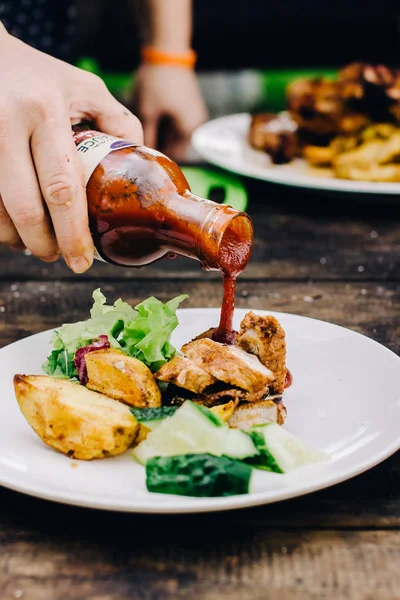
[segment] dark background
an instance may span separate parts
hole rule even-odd
[[[400,5],[394,1],[350,0],[325,1],[309,0],[194,0],[194,46],[199,55],[198,70],[257,68],[302,67],[336,67],[355,60],[362,60],[374,63],[380,62],[395,66],[399,64],[399,27]],[[138,65],[138,31],[132,0],[120,0],[114,3],[103,0],[80,2],[80,30],[77,37],[77,53],[93,56],[99,60],[102,68],[112,71],[129,71]]]

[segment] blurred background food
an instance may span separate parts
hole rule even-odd
[[[210,117],[245,111],[253,112],[262,108],[275,112],[282,109],[286,85],[293,79],[311,75],[335,75],[337,67],[354,60],[392,65],[399,55],[399,26],[400,8],[393,0],[378,4],[372,0],[340,0],[330,5],[312,0],[283,0],[279,2],[230,0],[193,0],[194,16],[193,45],[198,54],[198,70],[201,88],[209,109]],[[88,0],[77,4],[79,26],[75,36],[75,59],[87,58],[82,64],[88,68],[98,70],[114,93],[127,99],[131,93],[131,75],[140,63],[139,28],[133,0],[119,0],[118,6],[105,0]]]
[[[283,164],[301,155],[313,167],[329,167],[337,177],[383,181],[398,181],[400,176],[397,165],[397,127],[400,116],[400,77],[395,69],[400,47],[400,6],[393,0],[378,5],[371,0],[338,0],[332,6],[312,0],[283,0],[279,2],[230,0],[193,0],[193,46],[198,56],[197,76],[210,118],[247,111],[254,115],[250,133],[252,147],[268,153],[275,164]],[[60,58],[64,46],[73,47],[72,62],[101,76],[113,94],[142,118],[148,145],[156,146],[178,161],[197,160],[188,150],[191,132],[208,116],[193,76],[188,80],[190,91],[182,78],[157,72],[155,85],[153,72],[141,65],[141,44],[148,43],[144,16],[150,4],[147,0],[119,0],[117,4],[106,0],[87,0],[83,2],[61,0],[48,4],[48,10],[65,12],[68,17],[53,35]],[[19,12],[10,32],[18,37],[22,26],[18,20],[26,15]],[[148,106],[153,112],[150,137],[144,107]],[[10,13],[10,3],[0,3],[0,16]],[[37,23],[25,24],[24,32],[30,34]],[[21,6],[30,6],[30,0],[22,0]],[[342,64],[350,65],[338,71]]]
[[[286,111],[277,114],[263,113],[253,115],[249,133],[250,144],[256,149],[266,152],[275,164],[287,163],[298,157],[302,157],[313,167],[330,167],[334,176],[346,179],[370,181],[400,181],[400,71],[381,65],[375,66],[364,63],[353,63],[340,70],[337,77],[331,80],[324,77],[296,79],[286,87]]]

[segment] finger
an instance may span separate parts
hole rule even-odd
[[[142,126],[138,118],[132,114],[129,110],[120,103],[108,92],[107,88],[104,88],[104,93],[100,94],[98,106],[93,117],[94,122],[98,129],[103,132],[139,144],[143,144],[143,131]]]
[[[23,246],[22,242],[15,227],[14,226],[8,213],[6,210],[3,201],[0,195],[0,243],[6,244],[14,247]]]
[[[175,111],[172,117],[174,120],[176,128],[180,135],[187,139],[190,138],[195,129],[207,120],[208,117],[206,108],[203,102],[198,105],[192,106],[192,110],[187,110]]]
[[[179,114],[174,116],[174,120],[177,132],[181,135],[180,136],[186,139],[190,139],[193,133],[199,125],[200,126],[206,119],[194,119],[189,115]]]
[[[80,164],[73,140],[68,113],[60,106],[52,106],[52,113],[35,128],[31,140],[31,147],[43,197],[48,208],[59,247],[64,258],[72,270],[78,273],[84,272],[91,266],[93,259],[93,243],[88,224],[88,213],[86,195]]]
[[[157,141],[158,123],[157,119],[144,119],[143,122],[143,128],[144,144],[150,148],[157,148]]]
[[[44,261],[49,262],[57,259],[59,255],[58,246],[47,214],[44,207],[29,146],[29,141],[24,130],[13,122],[13,132],[3,132],[0,148],[0,187],[2,198],[2,203],[24,245],[36,256]],[[7,218],[3,215],[3,223],[6,229],[6,236],[11,235],[18,245],[15,233],[7,224]],[[12,152],[9,151],[12,141]]]

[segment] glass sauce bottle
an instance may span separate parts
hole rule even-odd
[[[167,256],[180,255],[199,260],[205,270],[221,270],[224,280],[224,297],[219,326],[213,335],[215,340],[229,343],[234,342],[232,323],[236,278],[244,269],[250,257],[253,237],[253,228],[249,216],[230,207],[201,198],[193,194],[185,177],[177,165],[161,153],[143,146],[134,144],[88,129],[82,125],[74,128],[74,138],[84,171],[88,203],[89,222],[96,250],[96,258],[115,265],[131,267],[141,267]]]

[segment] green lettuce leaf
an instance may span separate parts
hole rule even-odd
[[[76,367],[74,363],[74,355],[67,352],[65,348],[63,349],[53,350],[42,368],[45,373],[54,377],[65,379],[69,379],[78,380],[78,375]]]
[[[136,357],[150,367],[152,371],[155,371],[173,357],[176,352],[175,348],[171,345],[170,340],[171,334],[178,324],[178,320],[176,315],[176,311],[180,303],[189,296],[182,295],[164,304],[152,296],[135,307],[138,312],[136,319],[131,322],[125,329],[121,339],[128,354]]]
[[[70,354],[75,354],[76,350],[90,343],[101,335],[107,335],[112,347],[121,348],[117,339],[116,330],[120,333],[126,325],[136,318],[137,313],[128,303],[118,300],[112,305],[107,305],[105,297],[98,288],[93,294],[94,303],[90,312],[90,319],[70,324],[65,324],[53,335],[52,342],[55,349],[61,349],[65,348]]]
[[[98,288],[93,294],[93,305],[88,320],[63,325],[58,331],[54,332],[51,342],[54,349],[43,366],[44,372],[50,375],[71,378],[75,378],[77,373],[74,363],[75,354],[78,349],[91,343],[101,335],[107,336],[111,346],[142,361],[154,372],[174,356],[177,350],[170,343],[171,334],[178,324],[176,311],[180,303],[189,296],[182,295],[169,301],[165,304],[152,297],[139,304],[135,309],[120,299],[112,305],[107,305],[105,297]]]

